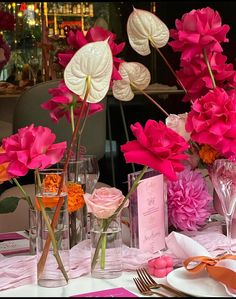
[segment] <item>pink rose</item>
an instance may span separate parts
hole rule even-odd
[[[170,30],[170,36],[175,40],[168,43],[174,49],[172,50],[182,52],[181,57],[182,60],[189,61],[194,57],[202,53],[203,48],[207,49],[208,53],[213,51],[216,52],[222,52],[223,50],[220,44],[222,42],[228,42],[226,35],[230,28],[228,25],[222,25],[221,18],[218,12],[208,7],[200,9],[193,10],[183,15],[181,20],[176,19],[175,23],[176,29]]]
[[[236,155],[236,146],[235,142],[236,136],[236,93],[234,89],[228,93],[223,89],[218,87],[213,90],[211,90],[205,95],[195,101],[191,108],[191,110],[188,114],[186,125],[186,130],[191,133],[191,139],[200,144],[208,144],[216,150],[222,155],[227,158],[232,155]]]
[[[161,121],[159,123],[154,120],[148,120],[143,128],[139,122],[131,126],[131,129],[137,140],[127,142],[127,143],[121,146],[121,151],[124,152],[126,163],[135,163],[148,166],[158,171],[166,176],[170,180],[177,180],[176,172],[181,172],[184,168],[182,161],[188,159],[187,155],[183,152],[189,148],[189,146],[185,139],[173,130],[169,128]]]
[[[185,125],[187,117],[187,113],[182,113],[184,114],[177,114],[179,115],[171,114],[166,118],[166,125],[169,129],[170,128],[176,132],[180,135],[187,141],[191,140],[190,139],[190,133],[187,132],[185,128]]]
[[[88,212],[92,213],[94,215],[98,218],[102,219],[106,219],[113,215],[116,210],[120,205],[124,199],[125,197],[120,190],[114,187],[102,187],[98,189],[97,190],[96,188],[92,194],[87,194],[89,193],[84,194],[84,198],[87,206]],[[128,207],[129,201],[127,201],[124,206],[124,207]]]

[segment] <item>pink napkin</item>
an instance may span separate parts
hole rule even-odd
[[[22,256],[6,257],[0,255],[0,291],[3,290],[29,284],[37,284],[36,269],[36,256]],[[70,271],[69,275],[70,279],[82,276],[90,273],[91,252],[90,245],[90,240],[86,240],[81,242],[75,246],[70,250]],[[123,271],[132,271],[140,267],[146,266],[149,259],[162,255],[159,252],[155,254],[149,253],[136,248],[130,248],[123,244],[122,251]],[[53,270],[51,274],[53,278]]]
[[[213,255],[204,247],[196,241],[189,237],[183,234],[175,232],[171,232],[166,238],[166,242],[168,249],[176,258],[182,261],[183,261],[189,257],[194,256],[202,256],[215,257],[215,255]],[[236,260],[232,260],[228,259],[227,260],[223,260],[219,261],[216,265],[218,266],[222,266],[230,269],[234,271],[236,271]],[[228,288],[224,285],[226,292],[230,295],[234,297],[236,297],[236,289],[230,289]],[[214,237],[210,237],[213,239],[214,241]]]

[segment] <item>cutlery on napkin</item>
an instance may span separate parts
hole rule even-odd
[[[229,271],[232,276],[236,278],[236,260],[230,259],[221,259],[217,260],[212,256],[210,252],[200,244],[189,237],[180,233],[175,232],[171,232],[166,238],[166,244],[168,248],[177,258],[182,260],[187,266],[188,258],[191,262],[191,257],[195,257],[193,261],[204,258],[211,267],[211,263],[216,263],[212,267],[216,266],[217,268],[221,267],[223,271],[224,270]],[[236,288],[231,288],[219,281],[224,286],[227,293],[232,296],[236,297]],[[222,274],[217,274],[219,279],[220,280]],[[216,262],[212,261],[216,260]],[[208,257],[208,259],[205,258]]]

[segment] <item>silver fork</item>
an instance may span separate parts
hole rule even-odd
[[[137,269],[136,271],[140,279],[141,280],[142,280],[144,284],[148,286],[150,289],[155,288],[162,288],[166,290],[175,294],[177,298],[178,297],[189,297],[191,296],[185,293],[174,289],[166,285],[161,283],[156,283],[158,282],[154,281],[150,274],[147,272],[145,268],[139,268],[141,269]]]
[[[140,293],[144,295],[149,296],[155,294],[159,295],[161,297],[168,297],[162,293],[155,291],[153,291],[138,278],[133,278],[134,281]]]

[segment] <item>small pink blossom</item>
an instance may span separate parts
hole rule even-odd
[[[168,188],[168,192],[167,196],[168,200],[168,213],[169,225],[172,225],[176,228],[185,231],[193,231],[197,230],[206,223],[206,221],[211,214],[210,202],[212,201],[212,197],[208,192],[207,184],[200,171],[195,170],[191,170],[190,167],[186,167],[186,169],[178,174],[178,180],[173,182],[169,180],[167,184]]]
[[[222,25],[221,18],[218,12],[208,7],[200,9],[192,9],[189,13],[185,13],[180,20],[176,19],[175,23],[176,29],[170,30],[170,36],[175,40],[168,43],[173,49],[175,51],[181,51],[181,60],[189,61],[195,57],[202,53],[204,47],[208,53],[213,51],[216,52],[222,52],[223,50],[220,44],[222,42],[228,42],[226,35],[230,28],[228,25]]]
[[[87,206],[88,212],[93,214],[94,215],[98,218],[102,219],[106,219],[113,215],[116,210],[120,205],[123,201],[125,197],[120,190],[114,187],[100,187],[102,188],[95,189],[93,193],[91,194],[85,193],[84,196],[85,201]],[[129,201],[127,201],[123,207],[127,207],[129,203]]]
[[[61,160],[63,156],[64,152],[66,148],[66,142],[54,143],[56,136],[49,128],[40,126],[36,127],[35,128],[33,123],[32,125],[19,129],[17,133],[9,137],[3,138],[2,143],[2,147],[5,152],[0,154],[0,164],[7,162],[9,163],[7,170],[10,176],[25,176],[30,169],[39,169],[41,170],[47,168]]]
[[[185,139],[177,133],[171,129],[166,127],[164,123],[160,121],[159,123],[153,120],[148,120],[146,123],[144,128],[138,122],[131,126],[132,131],[137,140],[127,142],[127,143],[121,146],[121,150],[124,154],[125,159],[127,163],[135,163],[145,165],[154,169],[164,174],[168,179],[173,180],[177,180],[176,172],[182,171],[184,167],[181,162],[187,158],[187,156],[184,152],[189,146]]]
[[[204,96],[196,100],[193,104],[187,118],[186,126],[186,130],[191,133],[191,139],[200,144],[208,144],[221,154],[227,158],[228,157],[236,154],[236,142],[235,144],[236,136],[236,93],[234,89],[228,93],[223,89],[218,87],[212,90],[211,90]]]
[[[49,95],[50,93],[53,97],[49,100],[41,105],[42,108],[50,111],[50,116],[53,122],[58,123],[59,119],[63,117],[64,116],[67,118],[68,122],[71,122],[70,109],[70,107],[73,107],[73,112],[75,117],[79,115],[81,111],[82,99],[77,95],[76,95],[70,91],[67,87],[64,82],[64,80],[62,80],[56,88],[49,89]],[[93,103],[95,104],[90,104],[89,111],[89,115],[92,115],[103,110],[103,104],[101,103]]]
[[[120,80],[122,79],[118,71],[120,63],[124,61],[116,57],[123,49],[126,44],[123,42],[119,44],[115,44],[116,35],[109,31],[98,26],[95,27],[91,27],[85,35],[82,31],[78,30],[76,31],[70,30],[68,34],[67,41],[68,45],[71,46],[71,49],[64,52],[61,52],[57,54],[59,62],[63,67],[67,67],[66,66],[77,50],[84,46],[85,44],[97,41],[103,41],[109,38],[108,43],[112,52],[113,58],[113,70],[111,80]]]

